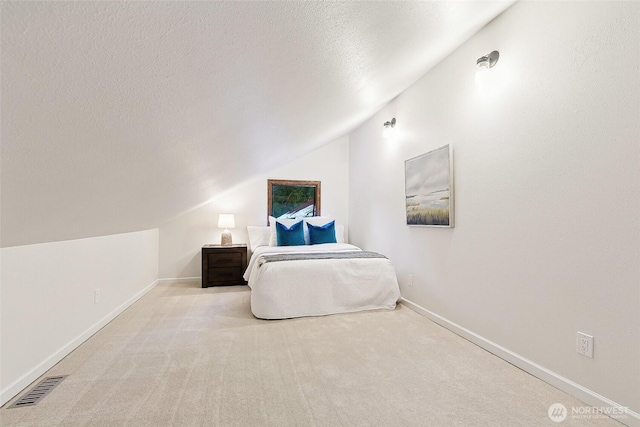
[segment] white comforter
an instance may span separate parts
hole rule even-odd
[[[244,277],[251,289],[251,310],[256,317],[266,319],[277,319],[308,316],[314,316],[377,309],[393,309],[400,296],[395,270],[390,260],[383,258],[329,259],[285,261],[262,263],[258,261],[263,254],[313,252],[359,251],[359,247],[349,244],[337,243],[317,245],[278,247],[263,246],[255,249]]]

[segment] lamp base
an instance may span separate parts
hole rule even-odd
[[[221,245],[226,246],[232,245],[232,235],[230,231],[225,229],[222,234],[221,237]]]

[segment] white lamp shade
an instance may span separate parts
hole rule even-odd
[[[218,228],[228,229],[229,228],[235,228],[235,224],[234,215],[232,214],[219,214],[218,224]]]

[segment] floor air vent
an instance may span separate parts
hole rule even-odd
[[[10,406],[8,408],[15,408],[36,405],[40,401],[68,376],[65,375],[63,376],[46,377],[41,381],[28,392]]]

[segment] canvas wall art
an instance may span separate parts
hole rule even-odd
[[[405,181],[406,215],[407,226],[454,227],[453,171],[452,152],[450,144],[437,149],[405,161]]]

